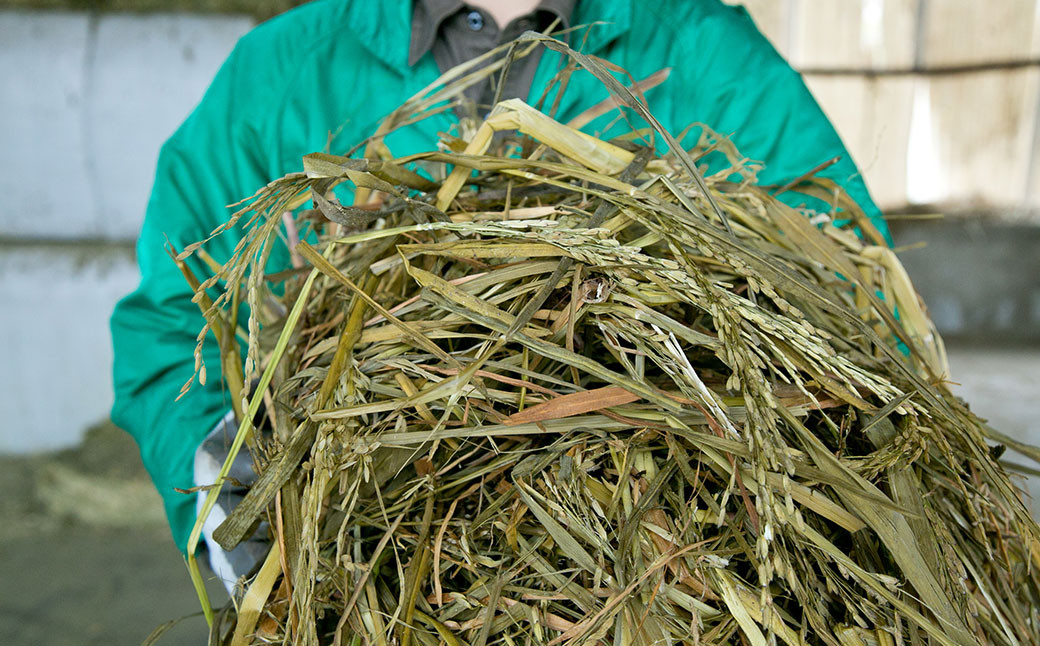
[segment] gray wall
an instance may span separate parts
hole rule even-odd
[[[152,181],[158,149],[196,103],[238,38],[252,26],[252,18],[237,16],[146,15],[0,11],[0,233],[0,445],[0,452],[23,452],[74,445],[88,426],[106,418],[111,402],[110,368],[112,352],[106,323],[112,308],[137,282],[132,250]]]
[[[993,214],[965,213],[955,218],[913,220],[896,224],[893,229],[896,242],[906,249],[898,255],[928,307],[930,315],[948,341],[990,345],[1040,345],[1040,226],[1006,221],[995,223]]]

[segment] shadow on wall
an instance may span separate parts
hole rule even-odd
[[[895,221],[892,228],[897,248],[905,248],[899,255],[938,328],[947,340],[988,345],[1040,344],[1040,227],[1033,225],[1004,223],[991,214],[973,214],[962,217]]]

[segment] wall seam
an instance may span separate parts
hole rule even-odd
[[[87,197],[90,207],[89,220],[95,233],[101,230],[101,215],[104,211],[101,204],[100,178],[97,170],[96,139],[93,129],[95,96],[96,90],[95,73],[98,43],[98,32],[101,18],[99,12],[95,10],[87,13],[87,31],[82,74],[83,82],[82,89],[83,95],[80,107],[80,126],[82,133],[84,150],[83,155],[84,173],[89,193]]]

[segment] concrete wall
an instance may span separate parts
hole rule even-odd
[[[930,219],[901,222],[893,229],[895,240],[908,249],[899,256],[929,309],[929,313],[948,341],[994,345],[1028,344],[1040,346],[1040,226],[1009,222],[996,225],[984,215],[965,216],[939,221]]]
[[[131,290],[136,281],[136,267],[131,250],[125,245],[96,243],[61,246],[24,244],[0,247],[0,302],[4,311],[0,321],[0,354],[4,368],[0,381],[0,452],[25,452],[66,447],[78,443],[87,427],[106,418],[112,399],[110,372],[112,354],[106,321],[116,300]]]
[[[77,444],[87,426],[106,418],[112,399],[110,380],[111,348],[106,321],[116,301],[132,289],[137,279],[132,251],[150,188],[159,147],[194,106],[237,39],[253,25],[249,17],[0,11],[0,272],[0,447],[0,452],[23,452]]]
[[[83,13],[33,13],[0,11],[0,75],[6,88],[0,96],[0,138],[5,142],[0,152],[0,192],[5,198],[0,214],[0,236],[71,239],[88,237],[130,241],[136,237],[160,145],[193,107],[239,36],[251,28],[251,18],[121,14],[99,16]]]

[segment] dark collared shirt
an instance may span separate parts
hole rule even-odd
[[[409,58],[409,65],[413,65],[430,51],[442,73],[459,64],[481,55],[529,30],[542,31],[548,28],[554,20],[559,19],[558,30],[567,28],[576,0],[542,0],[533,12],[515,19],[500,29],[491,16],[479,8],[469,6],[461,0],[414,0]],[[508,71],[501,94],[502,99],[518,97],[526,101],[542,51],[538,47],[532,54],[515,60]],[[465,91],[466,97],[475,103],[478,115],[485,115],[489,110],[496,94],[499,75],[494,73],[488,81],[476,84]]]

